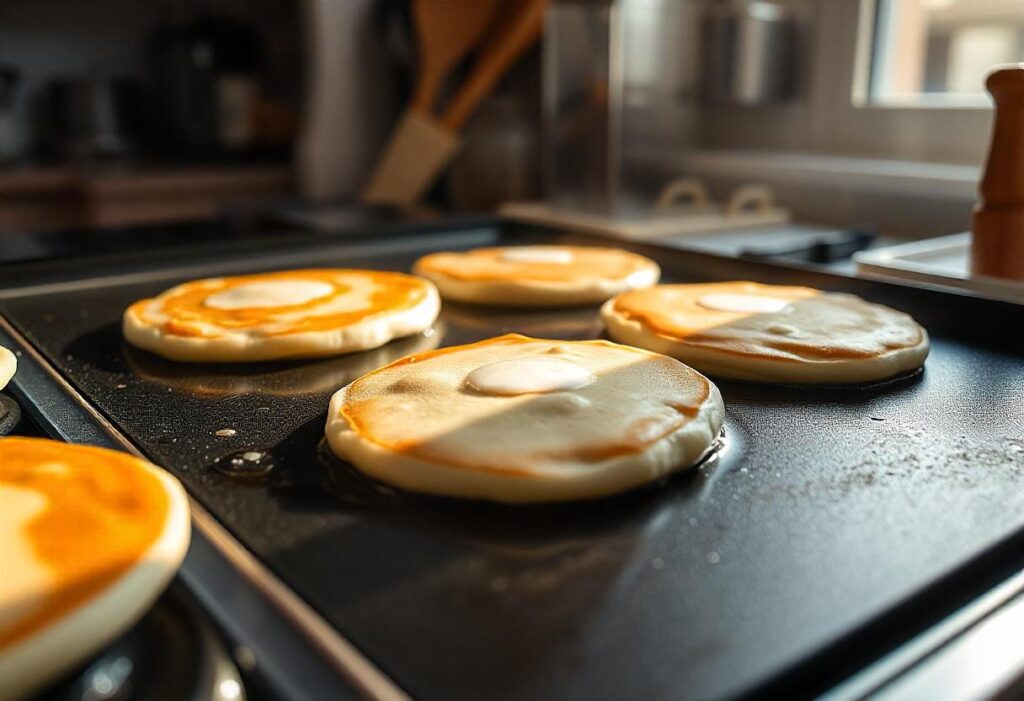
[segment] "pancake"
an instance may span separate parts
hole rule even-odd
[[[379,348],[351,354],[310,361],[281,361],[265,364],[254,363],[230,365],[206,364],[187,364],[165,360],[149,353],[130,348],[126,348],[125,357],[133,375],[140,379],[161,384],[177,392],[209,398],[250,394],[287,397],[331,391],[378,367],[411,354],[437,348],[444,336],[444,324],[436,321],[431,329],[389,343]]]
[[[719,390],[700,374],[672,358],[604,341],[537,340],[515,334],[411,356],[368,374],[336,393],[330,403],[325,435],[332,452],[372,478],[403,489],[436,495],[514,503],[584,500],[622,492],[697,464],[717,439],[725,415]]]
[[[454,301],[501,306],[568,306],[598,303],[624,291],[655,285],[660,276],[660,270],[655,262],[642,256],[619,249],[591,247],[559,246],[522,246],[518,247],[481,248],[466,252],[435,253],[423,257],[414,265],[414,272],[432,281],[438,288],[443,298]]]
[[[425,331],[437,317],[440,307],[437,290],[426,280],[401,273],[345,269],[310,269],[201,280],[181,284],[152,299],[137,301],[124,312],[123,333],[129,343],[172,360],[195,362],[240,362],[328,356],[379,347],[393,339]]]
[[[0,389],[4,388],[12,378],[16,370],[17,365],[16,356],[10,351],[2,346],[0,346]]]
[[[189,542],[189,511],[186,496],[177,481],[162,470],[124,453],[33,438],[0,438],[0,539],[4,575],[0,579],[0,699],[24,697],[67,672],[127,629],[146,612],[180,566]]]
[[[880,381],[902,375],[922,367],[929,350],[928,334],[910,315],[846,294],[828,293],[805,287],[772,286],[749,282],[667,285],[624,294],[606,302],[601,312],[610,337],[620,342],[670,355],[710,375],[753,381],[813,384],[842,384]]]

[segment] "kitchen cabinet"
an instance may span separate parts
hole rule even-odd
[[[5,231],[28,229],[37,231],[72,228],[113,227],[214,218],[227,207],[266,198],[286,197],[294,193],[294,176],[289,165],[278,166],[154,168],[129,169],[123,168],[26,167],[0,172],[0,236]]]

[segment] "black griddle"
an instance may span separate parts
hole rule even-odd
[[[242,678],[218,634],[202,611],[178,582],[173,582],[141,620],[95,655],[35,697],[35,701],[229,701],[233,692],[238,699],[247,694]],[[246,698],[264,698],[250,690]]]
[[[364,244],[308,246],[276,260],[241,251],[233,262],[122,278],[111,276],[0,295],[0,311],[100,410],[152,460],[167,467],[236,537],[401,687],[417,698],[712,698],[779,692],[810,694],[826,689],[1024,565],[1024,310],[1014,305],[791,268],[647,246],[628,246],[660,261],[666,281],[749,279],[848,291],[913,313],[932,333],[933,350],[923,374],[868,388],[804,388],[718,381],[727,406],[726,449],[719,459],[663,485],[588,504],[515,508],[412,497],[375,489],[323,455],[320,442],[331,392],[370,368],[435,344],[454,345],[513,331],[541,337],[583,339],[602,333],[597,309],[491,311],[447,303],[433,336],[404,339],[374,351],[323,361],[235,366],[193,366],[170,363],[124,345],[118,328],[121,311],[131,302],[197,276],[301,265],[333,265],[405,270],[424,252],[495,244],[550,242],[601,243],[600,239],[504,226]],[[234,479],[223,463],[248,452],[265,466]]]

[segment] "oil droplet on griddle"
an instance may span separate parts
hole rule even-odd
[[[239,481],[259,481],[266,477],[274,468],[272,457],[267,452],[248,449],[230,453],[215,460],[212,465],[213,469],[226,476]]]

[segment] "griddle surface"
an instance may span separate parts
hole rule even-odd
[[[734,277],[861,288],[882,303],[894,294],[933,331],[933,350],[923,374],[891,385],[865,389],[800,389],[719,381],[727,408],[727,449],[721,461],[657,487],[590,504],[517,508],[376,496],[341,484],[342,496],[331,494],[318,453],[329,395],[360,373],[435,342],[450,346],[512,331],[551,338],[593,338],[602,332],[597,310],[490,312],[446,304],[434,337],[402,340],[375,351],[325,361],[232,367],[178,365],[124,346],[119,329],[120,312],[133,300],[155,294],[190,275],[36,294],[0,301],[0,310],[153,460],[169,468],[238,538],[405,689],[418,698],[580,698],[725,697],[767,689],[816,690],[981,588],[1006,567],[1019,566],[1024,520],[1024,378],[1019,345],[995,345],[950,334],[939,295],[891,292],[898,288],[771,268],[688,253],[659,254],[668,280]],[[307,264],[407,270],[418,254],[436,247],[428,237],[419,251],[353,258],[341,247],[310,250]],[[238,483],[209,467],[217,458],[241,450],[268,451],[275,466],[263,482]],[[1004,304],[977,307],[994,324],[1020,324],[1021,316]],[[465,245],[486,243],[475,233]]]

